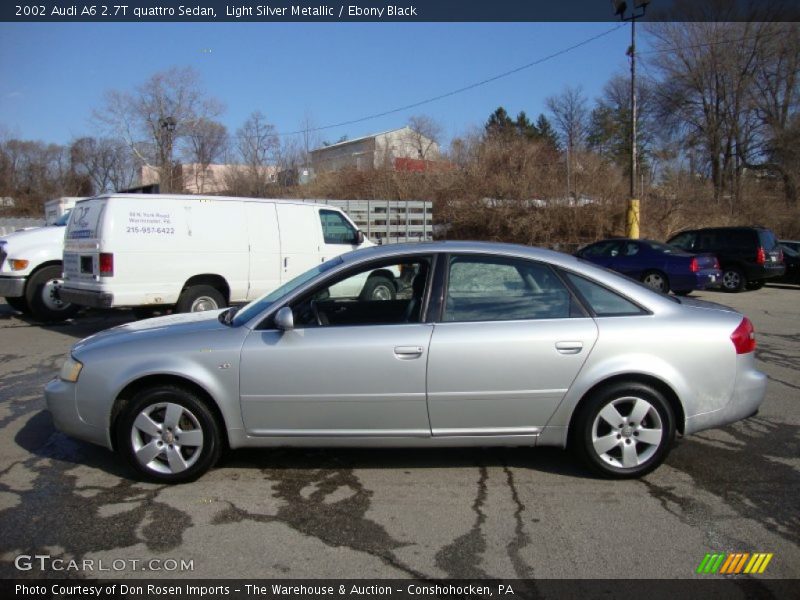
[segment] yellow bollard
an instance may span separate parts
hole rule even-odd
[[[628,238],[637,239],[640,237],[640,203],[639,199],[629,199],[626,216],[626,235]]]

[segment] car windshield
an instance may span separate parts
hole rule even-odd
[[[236,314],[231,323],[235,327],[242,325],[262,312],[277,300],[290,293],[312,279],[325,272],[342,263],[343,259],[337,256],[301,274],[267,294],[253,301],[241,308]]]

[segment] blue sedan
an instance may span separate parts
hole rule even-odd
[[[596,242],[577,251],[576,256],[640,280],[656,290],[666,293],[671,290],[676,294],[685,295],[692,291],[718,287],[721,282],[721,272],[719,263],[715,255],[687,253],[674,246],[651,240],[625,239],[612,239]]]

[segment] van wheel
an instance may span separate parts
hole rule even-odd
[[[176,305],[176,311],[180,313],[210,311],[225,308],[227,304],[222,294],[215,288],[208,285],[195,285],[187,288],[183,291]]]
[[[40,321],[62,321],[75,315],[80,308],[73,304],[61,301],[58,294],[62,284],[62,267],[58,265],[51,265],[36,271],[29,279],[26,288],[25,300],[33,318]]]
[[[29,308],[26,301],[24,297],[5,297],[5,300],[8,305],[15,310],[25,314],[29,313]]]
[[[168,483],[180,483],[195,480],[213,466],[220,456],[221,434],[219,425],[210,410],[193,392],[174,385],[162,385],[142,390],[130,401],[117,421],[116,430],[117,446],[132,467],[148,479]]]
[[[360,295],[361,300],[375,301],[394,300],[396,297],[396,291],[394,283],[386,277],[379,276],[375,276],[369,278],[364,286]]]

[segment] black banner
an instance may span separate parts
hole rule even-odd
[[[750,578],[716,578],[710,579],[678,580],[355,580],[110,580],[95,581],[76,579],[54,580],[0,580],[0,597],[7,600],[83,599],[94,598],[107,599],[158,600],[210,599],[251,600],[257,598],[267,600],[350,600],[368,598],[376,600],[465,599],[483,599],[532,600],[550,598],[561,600],[576,598],[583,600],[645,597],[649,600],[673,600],[677,598],[701,598],[708,600],[739,598],[779,599],[796,598],[797,581]]]
[[[383,2],[374,0],[296,0],[292,1],[246,0],[116,0],[104,3],[88,1],[62,0],[18,1],[0,5],[0,21],[15,22],[258,22],[504,22],[575,21],[590,22],[619,20],[616,10],[624,7],[623,14],[649,20],[678,21],[800,21],[800,0],[663,0],[615,2],[608,0],[411,0]]]

